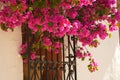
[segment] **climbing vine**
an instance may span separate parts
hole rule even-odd
[[[27,27],[30,31],[31,34],[34,35],[35,39],[34,41],[32,40],[34,44],[30,45],[32,50],[30,52],[32,60],[36,59],[36,55],[39,47],[38,46],[41,41],[42,45],[42,48],[50,50],[53,49],[55,54],[59,54],[61,47],[61,41],[62,37],[66,36],[75,36],[76,40],[76,44],[80,43],[81,44],[76,47],[76,57],[81,59],[82,60],[83,60],[87,57],[89,57],[90,64],[88,65],[88,69],[92,72],[96,71],[98,66],[98,65],[92,55],[86,48],[86,46],[93,47],[97,48],[96,47],[100,44],[99,39],[103,40],[111,36],[111,32],[117,30],[118,26],[117,22],[120,20],[120,11],[117,11],[115,4],[116,4],[116,0],[0,0],[0,2],[4,4],[0,11],[0,21],[1,29],[2,29],[7,32],[8,29],[10,29],[14,32],[14,28],[20,26],[25,29]],[[21,46],[20,54],[23,56],[24,62],[26,59],[25,55],[28,44],[24,41],[22,42],[24,42]],[[26,29],[22,32],[25,33]],[[26,36],[22,37],[25,38],[25,37]]]

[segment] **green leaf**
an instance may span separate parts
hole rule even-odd
[[[100,16],[104,16],[102,15],[107,14],[107,10],[105,9],[100,9],[102,10],[97,10],[96,13],[97,14]]]
[[[35,0],[33,4],[34,7],[42,8],[48,6],[46,4],[46,0]]]
[[[114,19],[115,15],[113,14],[111,14],[111,18]]]
[[[16,11],[17,10],[17,6],[10,6],[13,11]]]
[[[34,10],[33,7],[29,7],[29,10],[32,11]]]
[[[28,54],[27,53],[23,53],[22,57],[23,59],[27,58]]]
[[[40,31],[37,31],[35,35],[38,37],[42,34],[41,33]]]
[[[38,6],[39,5],[38,0],[35,0],[33,4],[34,6]]]
[[[85,57],[84,57],[80,60],[84,61],[85,59]]]
[[[53,8],[58,7],[59,3],[60,5],[61,0],[50,0],[50,7]]]
[[[48,26],[53,26],[53,24],[54,23],[50,22],[49,21]]]
[[[1,29],[5,31],[7,31],[8,28],[7,28],[5,23],[1,23]]]

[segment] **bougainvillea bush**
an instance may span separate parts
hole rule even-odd
[[[112,31],[118,30],[117,29],[117,23],[120,19],[120,13],[116,8],[115,3],[116,5],[116,0],[0,0],[4,5],[1,9],[0,12],[0,23],[1,27],[5,32],[9,29],[14,30],[14,28],[20,26],[24,29],[26,27],[30,29],[30,33],[36,37],[35,43],[31,45],[31,52],[30,52],[32,60],[36,59],[36,55],[40,41],[42,41],[42,47],[48,49],[48,50],[53,49],[55,54],[58,54],[61,48],[62,43],[61,41],[62,37],[66,36],[75,36],[76,40],[76,44],[81,43],[76,49],[76,57],[77,57],[83,60],[85,57],[89,57],[90,64],[88,65],[88,69],[92,72],[96,71],[98,65],[95,61],[91,54],[87,49],[86,51],[86,46],[93,47],[97,47],[100,43],[99,44],[99,39],[103,40],[110,36]],[[25,55],[28,45],[25,41],[21,46],[21,49],[20,54],[23,56]],[[27,58],[23,57],[24,61],[25,60]],[[105,25],[103,21],[107,23]],[[25,25],[27,26],[22,26]]]

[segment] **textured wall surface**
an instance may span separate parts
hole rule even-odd
[[[9,32],[5,32],[0,29],[0,80],[23,80],[23,68],[22,59],[20,55],[18,54],[20,43],[21,45],[21,32],[20,28],[21,27],[17,28],[13,31],[15,32],[7,31]]]
[[[78,70],[77,68],[78,74],[78,80],[120,80],[120,46],[118,44],[118,32],[114,32],[112,38],[109,38],[104,41],[101,41],[101,43],[99,47],[95,49],[88,49],[92,52],[99,64],[99,71],[98,71],[94,73],[90,73],[87,69],[87,65],[88,61],[87,59],[83,62],[82,63],[79,59],[77,62],[77,66]]]

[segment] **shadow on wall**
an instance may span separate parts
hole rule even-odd
[[[104,79],[105,80],[120,80],[120,46],[118,45],[117,44],[114,56],[112,60],[112,62],[109,66],[105,74]]]

